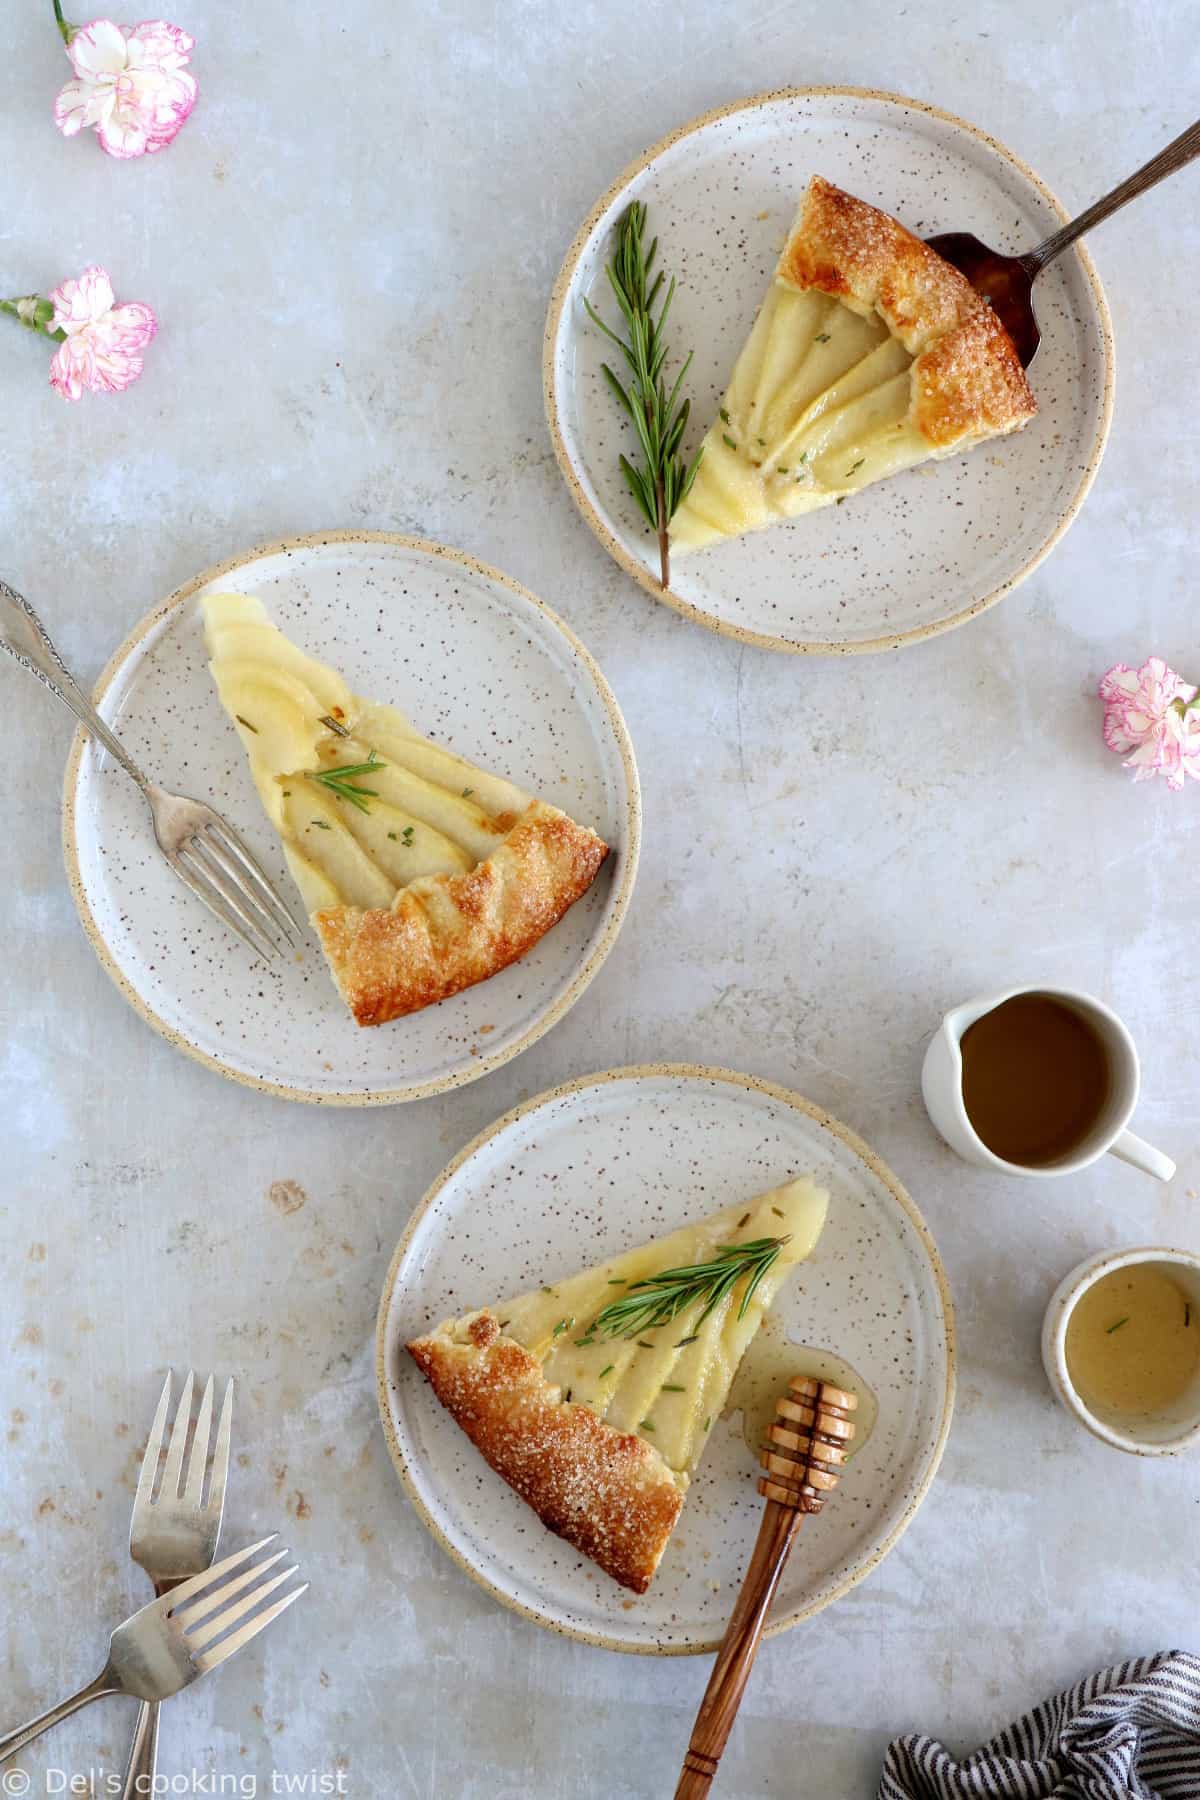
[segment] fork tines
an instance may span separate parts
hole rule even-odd
[[[285,1549],[256,1562],[251,1559],[278,1539],[275,1533],[222,1560],[207,1571],[180,1584],[158,1604],[179,1629],[196,1671],[202,1674],[213,1669],[252,1640],[307,1591],[308,1583],[285,1587],[298,1573],[297,1563],[269,1575],[290,1553]]]
[[[174,850],[170,859],[181,878],[223,923],[236,932],[250,948],[268,959],[295,948],[300,926],[238,834],[214,813],[210,813]]]
[[[211,1458],[207,1500],[203,1502],[204,1509],[221,1516],[229,1464],[234,1383],[231,1377],[226,1381],[215,1438],[211,1438],[216,1379],[210,1375],[203,1388],[189,1451],[188,1442],[195,1386],[195,1374],[190,1370],[185,1377],[168,1442],[167,1423],[173,1376],[168,1372],[162,1389],[144,1455],[135,1498],[135,1523],[140,1509],[166,1501],[182,1499],[197,1510],[201,1509],[205,1472]],[[156,1481],[163,1450],[167,1454],[160,1481]]]

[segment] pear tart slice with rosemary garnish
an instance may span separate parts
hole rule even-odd
[[[646,1592],[683,1504],[686,1489],[746,1349],[791,1267],[809,1255],[824,1224],[829,1195],[809,1179],[799,1179],[533,1293],[447,1321],[406,1346],[441,1401],[486,1459],[547,1525],[628,1589]]]
[[[890,216],[814,176],[702,450],[695,479],[670,523],[670,547],[677,552],[699,548],[842,500],[917,463],[959,454],[986,440],[1018,430],[1034,416],[1037,407],[1014,347],[994,312],[959,272]]]
[[[489,774],[418,733],[398,709],[353,695],[340,675],[305,654],[278,630],[257,598],[215,593],[202,602],[210,666],[223,705],[238,727],[262,804],[278,834],[343,999],[359,1025],[376,1025],[432,1004],[488,978],[526,953],[588,888],[609,850],[595,832],[499,776]]]

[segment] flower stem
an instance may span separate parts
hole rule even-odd
[[[64,18],[60,0],[52,0],[56,22],[65,44],[69,45],[75,29]]]
[[[66,334],[63,329],[51,329],[51,322],[55,310],[52,302],[42,296],[33,295],[9,299],[0,299],[0,313],[6,314],[28,329],[57,342],[65,341]]]

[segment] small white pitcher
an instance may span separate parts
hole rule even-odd
[[[966,1160],[984,1167],[1026,1177],[1056,1176],[1077,1172],[1108,1152],[1161,1181],[1170,1181],[1177,1167],[1172,1160],[1126,1128],[1136,1106],[1140,1088],[1140,1063],[1132,1038],[1122,1021],[1102,1003],[1083,993],[1031,983],[967,1002],[948,1012],[927,1051],[922,1072],[922,1093],[930,1118],[948,1145]],[[1111,1074],[1111,1090],[1101,1116],[1073,1153],[1041,1167],[1008,1162],[986,1147],[970,1122],[963,1099],[961,1041],[965,1032],[977,1020],[1012,998],[1029,993],[1045,994],[1061,1001],[1086,1019],[1106,1047]]]

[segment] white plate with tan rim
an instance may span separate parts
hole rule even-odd
[[[669,591],[659,585],[656,548],[634,509],[617,467],[620,450],[632,453],[632,440],[600,373],[606,342],[584,312],[585,295],[607,319],[615,309],[604,271],[618,218],[634,198],[645,203],[663,267],[678,280],[668,331],[675,369],[688,348],[695,353],[685,388],[693,401],[686,448],[694,449],[715,412],[810,177],[814,172],[892,214],[921,236],[959,228],[1006,252],[1029,249],[1068,216],[1042,181],[1009,150],[975,127],[937,108],[871,89],[789,88],[716,109],[663,138],[624,172],[591,212],[569,250],[551,299],[544,348],[544,394],[555,451],[575,502],[608,551],[648,592],[717,632],[777,650],[835,654],[892,649],[959,625],[1001,598],[1036,568],[1075,517],[1091,484],[1106,442],[1113,405],[1113,347],[1107,304],[1087,251],[1069,252],[1042,275],[1035,291],[1043,344],[1030,372],[1040,414],[1024,431],[963,456],[922,466],[792,522],[673,559]]]
[[[372,1104],[413,1099],[476,1079],[528,1047],[576,1001],[608,953],[629,904],[640,842],[640,794],[632,747],[615,699],[589,653],[550,609],[514,581],[461,552],[389,533],[326,533],[265,548],[200,574],[145,618],[111,659],[96,688],[96,704],[139,762],[167,787],[211,802],[242,832],[282,891],[295,898],[279,842],[262,812],[242,747],[222,710],[208,670],[198,603],[206,592],[231,589],[259,596],[288,636],[345,675],[352,689],[398,705],[423,732],[560,806],[601,833],[613,850],[591,889],[527,956],[489,980],[437,1006],[370,1030],[356,1026],[336,992],[313,933],[294,962],[259,964],[176,880],[156,850],[145,805],[126,776],[77,734],[64,785],[64,842],[68,872],[83,923],[107,970],[136,1009],[170,1041],[224,1075],[279,1095],[319,1103]]]
[[[809,1171],[831,1190],[829,1217],[814,1255],[787,1280],[743,1365],[740,1390],[768,1388],[811,1360],[797,1347],[832,1352],[849,1365],[878,1401],[878,1419],[822,1515],[806,1521],[775,1600],[768,1632],[783,1631],[844,1593],[880,1562],[913,1517],[933,1479],[950,1425],[955,1367],[951,1305],[943,1267],[920,1214],[895,1177],[856,1135],[800,1096],[745,1075],[688,1064],[617,1069],[557,1087],[505,1116],[470,1144],[433,1184],[407,1226],[385,1283],[377,1334],[377,1373],[383,1426],[399,1475],[424,1522],[457,1563],[502,1602],[551,1629],[609,1648],[649,1654],[697,1653],[716,1649],[744,1572],[762,1511],[741,1412],[717,1421],[650,1591],[636,1600],[541,1524],[485,1463],[436,1399],[404,1350],[405,1343],[446,1317],[547,1282]]]

